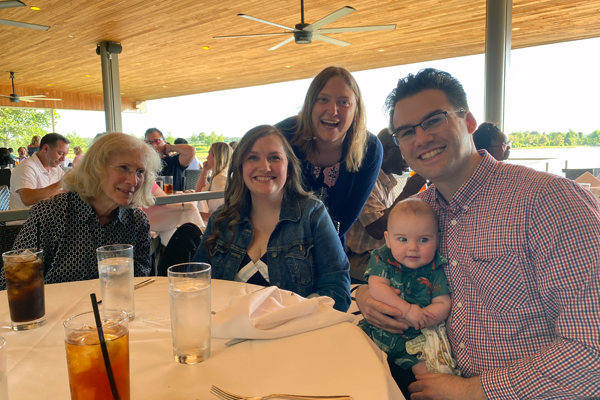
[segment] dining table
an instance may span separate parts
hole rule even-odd
[[[354,400],[405,399],[390,374],[385,356],[355,323],[346,322],[291,336],[268,340],[249,340],[227,347],[228,339],[212,338],[211,354],[208,360],[194,365],[179,364],[173,360],[169,304],[168,279],[164,277],[153,277],[156,281],[135,291],[135,319],[129,323],[131,399],[142,400],[154,399],[203,400],[218,399],[210,392],[212,384],[230,392],[246,396],[265,396],[272,393],[287,393],[303,395],[350,395]],[[0,291],[0,334],[7,342],[7,358],[9,398],[15,400],[70,399],[63,324],[68,317],[92,310],[89,293],[95,293],[100,297],[99,280],[84,281],[45,285],[46,325],[33,330],[16,332],[10,329],[10,319],[6,291]],[[231,300],[261,288],[250,284],[212,279],[211,287],[211,310],[216,314],[230,305]],[[136,284],[148,278],[135,278]]]

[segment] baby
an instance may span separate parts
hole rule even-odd
[[[411,198],[398,203],[390,212],[385,237],[386,243],[381,248],[373,250],[365,275],[368,282],[370,294],[374,299],[401,310],[403,319],[412,326],[402,334],[389,333],[373,326],[362,320],[359,325],[396,364],[405,369],[411,368],[415,375],[437,372],[460,374],[451,356],[449,343],[445,331],[445,322],[451,310],[450,290],[442,266],[448,261],[436,252],[438,241],[438,224],[436,212],[430,205],[416,198]],[[401,290],[398,295],[394,289]]]

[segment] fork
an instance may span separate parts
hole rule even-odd
[[[286,394],[272,394],[267,396],[261,397],[247,397],[236,395],[221,389],[213,385],[210,392],[212,394],[223,400],[264,400],[276,398],[280,399],[301,400],[352,400],[352,397],[347,395],[331,396],[302,396]]]

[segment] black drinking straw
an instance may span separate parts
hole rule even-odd
[[[91,293],[90,295],[97,329],[105,366],[107,373],[111,390],[114,400],[120,400],[115,382],[105,341],[103,333],[102,322],[100,316],[95,293]]]

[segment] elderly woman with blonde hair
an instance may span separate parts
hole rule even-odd
[[[29,216],[14,244],[14,249],[38,247],[38,241],[44,253],[44,271],[46,283],[53,283],[93,279],[98,278],[96,251],[98,247],[113,244],[130,244],[134,246],[134,275],[147,276],[151,269],[149,222],[145,214],[139,207],[147,207],[153,204],[152,187],[157,173],[162,167],[160,159],[154,149],[137,138],[121,133],[109,133],[95,141],[79,164],[62,179],[62,186],[67,192],[42,201],[31,208]]]

